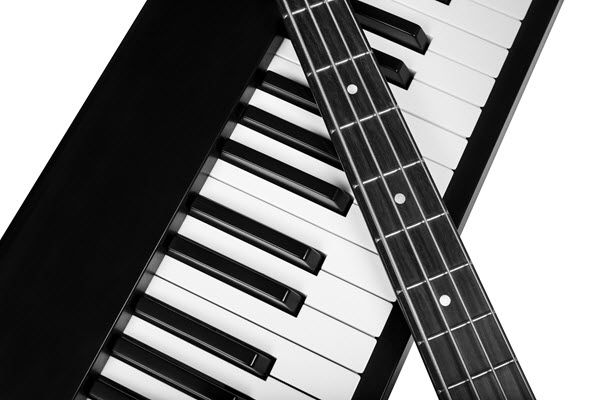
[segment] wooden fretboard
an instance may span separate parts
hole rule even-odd
[[[460,400],[475,399],[535,399],[469,258],[396,103],[379,70],[367,41],[355,21],[351,8],[345,0],[278,0],[288,30],[356,197],[416,342],[440,398]]]

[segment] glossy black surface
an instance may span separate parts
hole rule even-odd
[[[408,89],[413,79],[414,75],[402,61],[395,58],[386,53],[374,49],[373,52],[381,71],[383,75],[389,83],[396,85],[404,89]]]
[[[89,397],[93,400],[148,400],[148,399],[113,381],[101,375],[92,385],[89,391]]]
[[[193,369],[173,358],[133,338],[126,336],[122,336],[116,340],[112,347],[112,356],[159,380],[196,399],[202,400],[206,399],[215,400],[250,400],[250,398],[239,394],[225,385]]]
[[[337,168],[342,169],[340,162],[330,140],[291,123],[274,115],[253,106],[248,106],[242,116],[241,123],[267,136]],[[278,94],[285,97],[285,92],[283,87]],[[314,101],[310,104],[316,105]]]
[[[275,361],[273,357],[237,339],[150,296],[144,295],[137,302],[135,308],[135,315],[192,344],[209,352],[246,371],[265,379],[272,368]]]
[[[223,206],[202,196],[197,195],[190,208],[190,215],[202,221],[212,225],[261,249],[316,275],[325,259],[325,255],[313,248]]]
[[[274,5],[268,2],[223,0],[216,2],[149,0],[146,4],[0,242],[0,310],[4,323],[0,338],[0,399],[71,399],[94,362],[128,299],[146,270],[152,271],[158,265],[153,257],[201,167],[209,157],[215,140],[221,134],[246,91],[280,27],[280,18]],[[101,367],[105,355],[101,355],[94,370]]]
[[[319,109],[315,102],[311,91],[305,86],[284,77],[272,71],[267,71],[263,80],[260,86],[260,89],[299,107],[316,114],[320,114]]]
[[[319,205],[329,209],[342,215],[346,215],[353,201],[352,196],[341,189],[331,184],[264,154],[232,140],[227,140],[222,147],[220,158],[234,165],[303,197]]]
[[[177,235],[170,242],[167,254],[172,257],[194,268],[234,287],[292,315],[297,315],[304,302],[304,297],[301,293],[274,280],[269,277],[209,249],[182,236]]]
[[[422,28],[418,25],[412,22],[384,11],[361,1],[357,0],[351,0],[350,2],[354,10],[356,19],[363,29],[377,34],[378,35],[423,54],[427,51],[429,40]]]

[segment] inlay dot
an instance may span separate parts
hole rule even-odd
[[[394,201],[398,204],[404,204],[406,201],[406,197],[405,195],[401,193],[397,193],[394,197]]]
[[[351,84],[347,86],[347,92],[352,95],[356,94],[358,92],[358,88],[355,84]]]
[[[439,301],[442,306],[446,307],[450,305],[451,303],[451,298],[447,295],[443,294],[445,295],[440,296]]]

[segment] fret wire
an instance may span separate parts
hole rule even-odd
[[[328,100],[318,74],[314,78],[320,91],[323,95],[323,100],[331,118],[332,122],[339,133],[338,137],[343,147],[345,152],[348,156],[348,160],[353,173],[360,183],[360,176],[357,168],[353,160],[350,156],[350,152],[344,137],[339,130],[339,126],[331,105]],[[373,217],[373,222],[380,237],[384,237],[382,228],[377,218],[368,195],[363,185],[359,183],[359,187],[363,195],[365,201],[365,205]],[[304,0],[309,14],[332,65],[334,61],[325,40],[312,11],[309,6],[307,0]],[[296,24],[294,18],[290,13],[290,19],[297,34],[299,43],[302,47],[311,71],[315,70],[312,60]],[[406,292],[406,286],[401,276],[398,275],[398,267],[393,257],[387,241],[381,241],[388,255],[389,260],[394,266],[394,272],[402,290]],[[417,315],[415,307],[410,296],[405,296],[407,304],[411,313],[415,316],[414,321],[421,337],[426,337],[423,326]],[[446,384],[434,354],[428,342],[425,342],[425,347],[431,358],[436,373],[449,396]],[[359,119],[354,106],[351,101],[346,91],[342,91],[356,120]],[[381,176],[381,169],[375,157],[369,142],[366,141],[367,146],[374,160],[378,170]],[[458,353],[468,377],[470,377],[463,358],[454,339],[453,340],[454,345]],[[340,84],[344,85],[343,81],[337,67],[333,66],[333,70]],[[360,122],[358,125],[364,137],[364,130]],[[285,0],[283,0],[285,6],[289,14],[289,6]],[[415,248],[411,240],[411,245],[416,256]],[[347,48],[347,44],[342,35],[342,39]],[[445,318],[439,309],[444,321]],[[337,21],[334,17],[338,31]],[[435,304],[439,308],[439,304]],[[474,385],[473,388],[476,393]]]
[[[465,268],[466,267],[470,266],[471,265],[467,263],[462,265],[461,265],[450,270],[450,274],[460,270]],[[437,275],[433,276],[428,279],[431,281],[433,281],[449,274],[448,272],[444,272]],[[414,284],[406,288],[409,290],[413,289],[426,283],[426,281],[421,281],[419,282]]]
[[[438,312],[442,319],[446,328],[450,333],[450,338],[453,345],[464,370],[471,383],[473,391],[478,399],[480,398],[479,394],[472,380],[465,360],[454,336],[450,331],[450,326],[438,302],[434,302]],[[434,299],[435,297],[435,292],[428,279],[426,271],[410,235],[406,229],[403,219],[400,214],[398,209],[394,207],[396,213],[399,220],[403,227],[410,246],[427,283],[428,288]],[[379,174],[383,177],[381,169],[365,133],[365,132],[360,122],[358,125],[365,143],[378,170]],[[340,36],[341,40],[349,54],[351,53],[346,40],[343,35],[336,18],[329,5],[330,4],[325,4]],[[378,121],[400,167],[402,166],[397,153],[392,143],[384,123],[378,115],[377,117]],[[395,268],[395,273],[399,281],[405,287],[402,277],[398,274],[398,268],[386,240],[383,240],[382,243],[387,252],[391,262]],[[426,220],[426,217],[418,201],[413,188],[404,169],[400,168],[406,180],[408,186],[412,194],[422,216]],[[434,243],[444,263],[446,270],[449,271],[448,266],[442,254],[436,239],[427,221],[425,223],[429,230]],[[355,61],[351,61],[355,69],[363,87],[367,87],[363,77]],[[455,287],[462,305],[468,317],[470,318],[467,308],[453,279],[452,280],[453,284]],[[370,92],[366,90],[366,94],[372,107],[376,112],[376,107]],[[383,183],[390,199],[393,199],[393,195],[385,179],[383,179]],[[335,66],[333,66],[341,86],[343,87],[344,83]],[[346,97],[354,114],[356,119],[358,119],[352,103],[346,93]],[[491,367],[492,364],[480,339],[479,341]],[[404,291],[404,296],[407,301],[412,301],[407,291],[403,287]],[[409,132],[399,111],[397,111],[400,119],[406,131]],[[311,9],[307,10],[311,15],[318,31],[319,29]],[[322,35],[320,35],[321,39],[327,52],[328,47]],[[446,385],[440,370],[440,378],[444,386]],[[503,393],[505,393],[498,378],[497,381]],[[420,157],[420,152],[415,147],[415,151]],[[420,320],[416,313],[414,314],[416,320]],[[377,220],[375,214],[372,214],[375,220]],[[374,63],[375,61],[373,55],[371,58]],[[393,99],[389,93],[388,91],[389,98]],[[477,337],[478,333],[474,327]],[[343,136],[341,131],[339,136]],[[383,78],[380,75],[380,77],[383,82]],[[438,199],[442,205],[441,199]],[[435,360],[435,356],[431,357]],[[387,87],[384,82],[384,87]],[[411,141],[414,147],[414,142]]]
[[[513,359],[500,364],[480,373],[473,377],[475,379],[479,378],[486,375],[490,373],[498,370],[504,367],[513,363],[518,366],[518,364],[515,359]],[[464,380],[450,386],[449,385],[449,389],[452,389],[462,385],[468,382],[467,380]]]
[[[388,239],[391,237],[396,236],[402,233],[424,224],[426,222],[430,222],[434,220],[438,219],[446,215],[447,213],[448,212],[443,212],[443,213],[430,217],[423,221],[418,222],[397,231],[388,234],[384,236],[384,239]]]
[[[455,289],[461,304],[470,322],[473,330],[489,365],[492,367],[492,363],[489,355],[467,309],[466,304],[451,273],[446,260],[442,253],[438,242],[427,220],[419,201],[416,196],[411,183],[403,168],[401,168],[408,186],[413,196],[418,209],[425,220],[425,224],[429,231],[438,252],[448,273],[453,286]],[[454,230],[455,238],[460,247],[463,254],[468,261],[470,265],[481,293],[487,304],[489,309],[493,311],[493,309],[481,283],[475,273],[473,266],[467,253],[456,231]],[[377,117],[382,128],[398,164],[401,166],[400,160],[397,152],[392,142],[385,126],[379,117]],[[503,339],[509,350],[512,359],[517,360],[497,317],[495,316],[494,320],[498,328],[502,332]],[[335,24],[345,46],[347,51],[350,53],[349,48],[329,4],[325,4]],[[379,70],[377,69],[377,74],[389,97],[393,99],[391,92]],[[495,371],[493,371],[495,379],[505,399],[507,399],[506,393]],[[410,132],[399,109],[397,109],[397,115],[404,127],[406,132]],[[353,64],[364,87],[366,87],[364,80],[356,63],[353,60]],[[410,133],[408,136],[415,151],[420,155],[418,148]],[[442,206],[444,210],[446,209],[438,191],[434,190],[438,201]],[[375,105],[370,93],[366,89],[366,94],[375,110]],[[430,184],[435,188],[433,181],[427,169],[425,169]],[[518,363],[516,363],[520,374],[525,383],[526,379]],[[394,198],[384,179],[384,184],[390,197]],[[396,207],[393,208],[397,211],[398,217],[403,225],[405,225]],[[412,241],[407,230],[406,234],[412,248],[413,246]],[[427,281],[427,277],[419,258],[417,258]],[[353,13],[348,4],[345,0],[344,3],[349,12]],[[353,21],[356,29],[361,31],[355,19]],[[376,63],[375,57],[371,53],[371,60]],[[528,385],[526,385],[531,396],[534,397]],[[447,214],[447,221],[451,224],[450,216]],[[369,142],[363,132],[364,140]],[[442,312],[442,317],[445,323],[446,321]],[[441,310],[436,301],[437,308]],[[460,358],[463,358],[458,351]],[[465,364],[465,370],[468,372]]]
[[[401,166],[402,168],[398,168],[391,170],[392,171],[383,172],[383,177],[386,177],[394,174],[401,171],[403,167],[405,169],[421,164],[422,164],[426,161],[423,159],[419,159],[419,160],[409,163],[403,166]],[[368,179],[364,181],[360,181],[365,185],[374,182],[382,178],[379,176],[375,176],[375,177]],[[355,184],[351,186],[354,188],[357,188],[358,186],[359,185]]]
[[[449,333],[448,331],[442,331],[442,332],[426,338],[425,340],[430,341],[443,336]],[[495,313],[492,311],[480,316],[473,319],[473,323],[494,315]],[[461,328],[473,324],[469,321],[460,324],[452,327],[450,329],[451,332]],[[477,378],[473,375],[473,379]],[[409,290],[412,288],[410,286]]]
[[[354,59],[355,60],[370,54],[371,52],[372,51],[367,51],[350,57],[350,58],[345,59],[335,62],[335,65],[338,66],[348,62]],[[328,65],[320,68],[314,72],[318,73],[331,69],[332,67]],[[312,74],[312,73],[308,73],[307,76],[313,75]]]

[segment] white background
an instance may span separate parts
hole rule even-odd
[[[538,399],[597,399],[600,351],[598,314],[600,273],[599,248],[600,202],[598,185],[600,142],[597,118],[599,113],[600,73],[598,19],[600,4],[588,1],[567,1],[560,14],[463,234],[464,240]],[[0,235],[3,233],[143,4],[142,0],[52,0],[0,0]],[[391,398],[416,400],[436,398],[418,355],[412,351]]]

